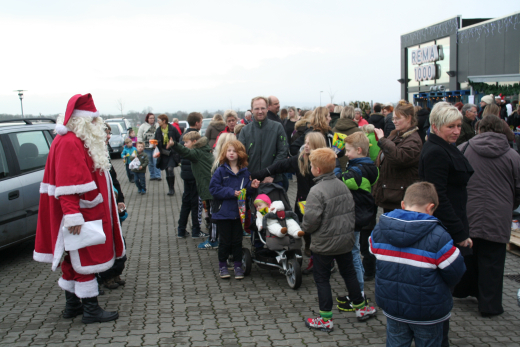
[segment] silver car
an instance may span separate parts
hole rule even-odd
[[[109,154],[115,158],[120,158],[120,154],[121,154],[124,148],[124,141],[127,135],[122,128],[122,126],[118,123],[107,122],[111,128],[111,137],[109,141]]]
[[[55,136],[54,132],[55,126],[54,120],[42,118],[27,118],[16,120],[0,121],[0,249],[11,246],[34,237],[36,232],[40,196],[39,191],[50,146]]]

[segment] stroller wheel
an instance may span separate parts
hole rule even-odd
[[[288,262],[287,266],[288,266],[287,272],[286,275],[287,281],[290,287],[295,290],[299,288],[301,286],[302,280],[302,274],[300,265],[297,259],[295,258],[291,258]]]
[[[252,267],[252,259],[251,254],[249,249],[245,248],[242,249],[243,253],[242,264],[244,272],[244,275],[247,276],[250,274]]]

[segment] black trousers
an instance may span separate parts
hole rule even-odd
[[[199,200],[196,183],[195,181],[184,180],[184,191],[182,197],[182,201],[180,213],[179,220],[178,219],[179,230],[185,232],[188,220],[190,214],[191,212],[192,226],[192,236],[196,236],[200,233],[199,210]]]
[[[243,233],[242,224],[240,218],[236,219],[230,220],[217,220],[216,223],[219,240],[218,253],[219,262],[226,262],[230,254],[232,254],[234,262],[242,261],[242,243]]]
[[[353,303],[357,305],[363,302],[363,299],[353,263],[352,253],[348,252],[340,255],[331,255],[313,254],[313,273],[315,282],[317,287],[319,304],[320,311],[324,311],[328,312],[332,310],[333,304],[332,292],[330,284],[331,266],[333,260],[336,260],[339,272],[343,279],[348,290],[349,296]]]
[[[370,253],[369,248],[369,238],[376,224],[377,210],[377,207],[370,224],[366,226],[361,229],[360,238],[360,252],[363,257],[363,267],[365,272],[365,276],[375,276],[376,272],[376,257]]]
[[[471,296],[475,296],[478,300],[478,308],[481,313],[496,314],[500,314],[504,312],[502,304],[503,280],[506,252],[506,244],[494,242],[478,238],[472,238],[473,242],[473,254],[464,257],[465,264],[467,269],[460,282],[456,285],[453,296],[460,298]]]
[[[119,259],[115,259],[114,265],[109,269],[101,273],[97,274],[99,278],[103,281],[108,280],[117,276],[121,275],[125,267],[125,263],[127,259],[126,255]]]

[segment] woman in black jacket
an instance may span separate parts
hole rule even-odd
[[[169,149],[175,142],[180,142],[180,134],[169,122],[168,115],[163,114],[158,117],[159,128],[156,130],[155,139],[158,142],[157,147],[160,153],[160,156],[157,160],[156,168],[166,171],[166,177],[169,189],[168,195],[172,196],[175,193],[174,188],[175,178],[174,173],[174,169],[180,161],[180,156],[175,152]]]
[[[466,188],[469,180],[474,171],[465,156],[453,145],[456,141],[460,134],[462,116],[458,109],[446,102],[439,102],[433,108],[430,115],[431,127],[431,132],[421,151],[419,166],[419,175],[420,179],[434,184],[439,198],[439,205],[434,214],[443,224],[453,239],[453,243],[459,246],[460,251],[463,256],[469,253],[472,246],[472,241],[469,237],[469,224],[466,212],[468,194]],[[443,345],[448,342],[449,320],[446,320],[443,327]]]

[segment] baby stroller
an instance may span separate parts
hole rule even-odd
[[[244,274],[249,276],[254,262],[260,267],[269,270],[276,268],[286,276],[289,286],[295,290],[299,288],[302,282],[302,274],[301,270],[302,258],[302,239],[294,238],[287,234],[283,237],[278,237],[270,234],[266,227],[259,232],[255,223],[251,222],[251,251],[247,248],[243,248],[243,258]],[[286,211],[292,211],[287,195],[283,188],[273,182],[259,185],[258,194],[266,194],[273,201],[282,201]],[[251,217],[256,216],[256,210],[252,202],[251,205]],[[259,249],[254,244],[260,242],[266,247]],[[286,226],[285,219],[278,219],[284,228]]]

